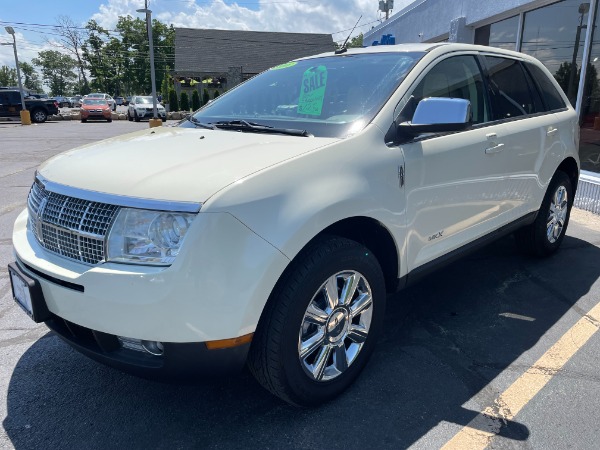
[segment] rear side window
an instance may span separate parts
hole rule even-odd
[[[519,61],[505,58],[485,56],[486,63],[488,68],[490,83],[490,95],[492,104],[493,116],[493,120],[501,120],[531,114],[537,112],[532,94],[524,71]]]
[[[548,78],[544,71],[534,64],[529,63],[525,63],[527,68],[537,84],[541,92],[547,111],[556,110],[566,108],[566,105],[563,99],[554,85]]]

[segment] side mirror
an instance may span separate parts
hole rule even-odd
[[[433,97],[421,100],[418,104],[411,122],[403,122],[398,125],[398,134],[402,137],[414,137],[426,133],[430,133],[460,131],[466,129],[471,123],[471,106],[470,101],[456,98],[437,98]]]

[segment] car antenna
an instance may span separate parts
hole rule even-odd
[[[362,15],[361,15],[353,28],[346,39],[344,43],[341,47],[340,49],[335,50],[334,54],[341,54],[347,51],[347,44],[351,36],[362,17]]]

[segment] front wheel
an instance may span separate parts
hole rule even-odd
[[[136,112],[134,110],[134,118],[135,122],[140,122],[140,119]]]
[[[535,256],[549,256],[558,250],[566,233],[574,197],[572,184],[569,177],[563,171],[557,171],[551,181],[549,185],[536,218],[535,222],[515,232],[515,239],[520,250],[527,254]]]
[[[386,292],[382,272],[377,260],[369,250],[356,242],[344,238],[330,237],[313,244],[298,256],[273,292],[261,319],[252,343],[248,361],[249,368],[260,383],[275,395],[292,404],[308,406],[320,404],[337,396],[353,382],[367,363],[383,325]]]

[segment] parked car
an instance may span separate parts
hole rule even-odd
[[[128,106],[131,101],[132,97],[133,96],[128,96],[126,97],[125,97],[124,101],[124,105],[127,106]]]
[[[96,99],[100,99],[104,100],[110,105],[111,109],[111,110],[115,111],[116,109],[116,103],[114,99],[109,95],[104,93],[89,93],[91,94],[87,94],[84,98]]]
[[[42,123],[46,121],[49,115],[58,114],[59,110],[58,103],[53,99],[45,99],[29,98],[25,100],[26,108],[30,113],[31,122]],[[9,116],[19,116],[22,109],[21,96],[19,90],[0,90],[0,116],[6,117]]]
[[[123,105],[124,103],[124,97],[118,96],[119,97],[115,97],[116,106],[117,105]]]
[[[26,208],[16,220],[12,238],[17,262],[8,265],[15,299],[36,322],[43,322],[77,350],[101,362],[150,378],[239,371],[246,362],[262,386],[289,403],[312,406],[337,396],[349,386],[365,366],[383,328],[386,294],[406,287],[437,268],[498,237],[514,232],[519,249],[539,257],[556,253],[565,235],[579,176],[577,115],[551,73],[536,59],[519,53],[472,45],[430,43],[349,49],[296,60],[266,71],[221,96],[176,127],[159,127],[91,144],[51,159],[38,168]]]
[[[151,118],[153,117],[153,100],[151,96],[133,96],[128,106],[127,117],[129,121],[134,121],[138,122],[142,119]],[[166,110],[163,105],[157,103],[157,114],[164,123],[166,120]]]
[[[59,107],[73,107],[73,103],[70,97],[61,96],[57,96],[53,98],[59,105]]]
[[[102,99],[96,98],[88,98],[83,101],[80,112],[81,116],[81,122],[84,123],[88,120],[105,120],[112,123],[111,108],[107,101]]]

